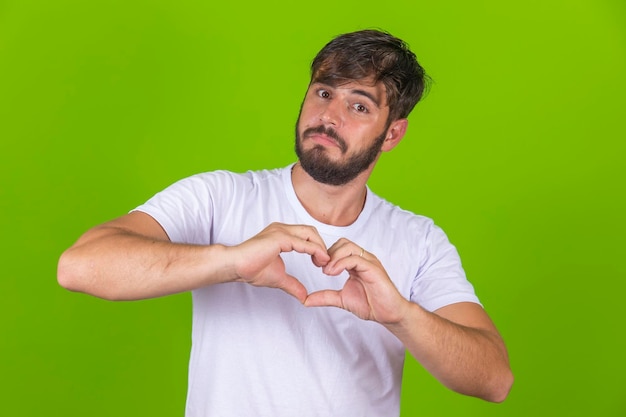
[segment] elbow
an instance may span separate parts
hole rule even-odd
[[[506,371],[499,375],[494,382],[491,389],[489,390],[488,394],[483,397],[485,400],[496,403],[501,403],[506,400],[509,394],[512,387],[514,381],[514,377],[510,369],[507,368]]]
[[[484,374],[471,381],[466,381],[461,384],[451,384],[444,382],[444,385],[451,390],[463,395],[474,397],[488,402],[497,403],[503,403],[507,398],[513,385],[514,379],[513,374],[508,366],[500,370],[489,371],[489,374]]]
[[[89,263],[85,264],[85,261],[74,255],[72,249],[69,249],[60,256],[57,267],[57,281],[60,286],[69,291],[83,293],[107,300],[114,301],[118,299],[117,295],[110,291],[110,286],[106,286],[98,285],[94,275],[93,267],[90,267]]]
[[[57,267],[57,281],[60,286],[71,291],[81,291],[80,286],[80,278],[81,274],[78,271],[79,268],[76,261],[72,259],[71,253],[68,249],[60,256]]]

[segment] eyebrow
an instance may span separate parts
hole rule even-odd
[[[356,88],[358,89],[351,89],[349,93],[359,95],[367,98],[371,101],[379,108],[381,107],[379,99],[371,93],[367,91],[360,89]],[[339,87],[333,85],[318,81],[313,83],[313,84],[317,84],[325,87],[332,88],[337,88]]]
[[[354,89],[350,91],[352,92],[351,93],[364,96],[370,99],[376,106],[376,107],[380,108],[380,104],[378,99],[372,94],[364,90],[358,89]]]

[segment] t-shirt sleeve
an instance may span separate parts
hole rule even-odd
[[[132,210],[144,212],[154,218],[163,228],[172,242],[194,244],[210,244],[211,230],[215,207],[209,182],[200,174],[180,180],[171,185],[151,198],[145,203]]]
[[[417,303],[429,311],[433,311],[444,306],[460,302],[472,302],[480,304],[472,285],[467,279],[457,250],[449,241],[443,230],[434,224],[430,224],[425,233],[420,258],[420,266],[411,288],[411,300]]]

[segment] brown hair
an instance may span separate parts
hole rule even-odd
[[[423,69],[417,61],[415,54],[411,51],[406,43],[386,32],[370,29],[339,35],[329,42],[317,55],[311,63],[311,82],[320,82],[333,86],[357,80],[371,79],[375,83],[381,82],[386,86],[387,100],[389,107],[389,122],[402,118],[406,118],[423,95],[430,80]]]

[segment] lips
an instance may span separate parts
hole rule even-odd
[[[338,143],[335,139],[324,134],[318,134],[314,133],[314,134],[304,136],[308,139],[312,139],[317,142],[323,144],[329,144],[334,145],[339,147]]]
[[[344,154],[346,151],[346,145],[344,140],[335,132],[322,126],[320,126],[313,128],[309,128],[304,131],[302,137],[306,139],[311,139],[320,144],[324,145],[335,146],[339,148]]]

